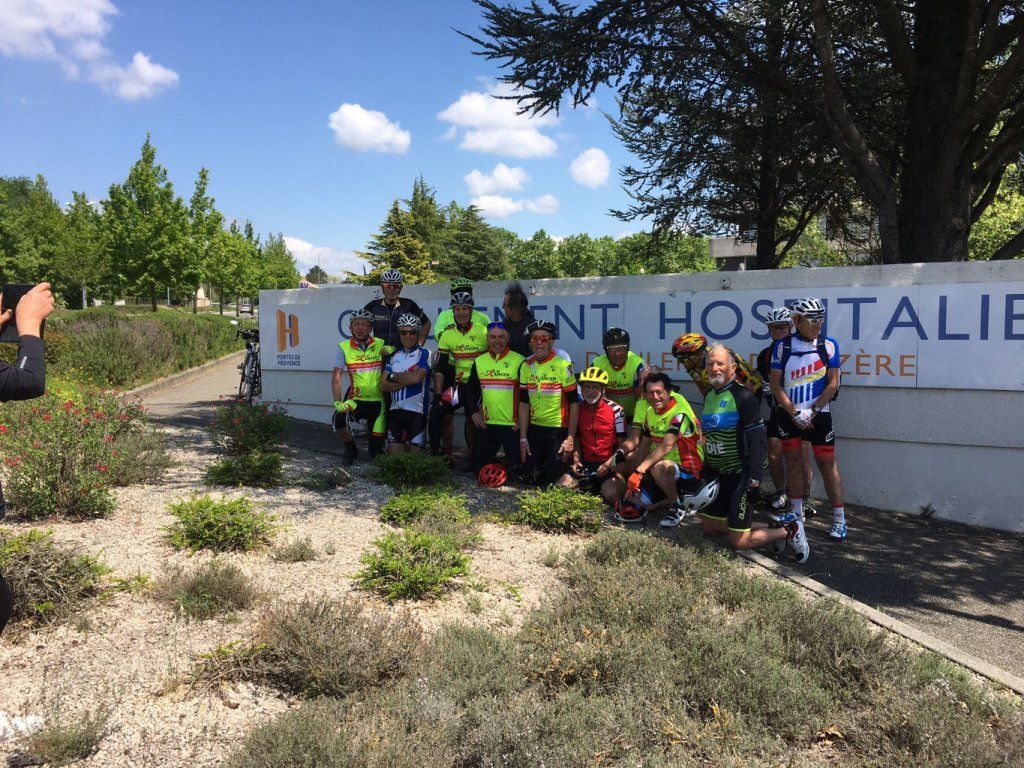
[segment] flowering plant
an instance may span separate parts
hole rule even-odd
[[[217,408],[214,417],[212,428],[215,434],[219,435],[228,454],[239,455],[254,453],[264,453],[277,450],[284,439],[287,422],[286,410],[279,405],[251,404],[240,401],[233,401]]]

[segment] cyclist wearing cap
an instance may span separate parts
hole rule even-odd
[[[440,454],[443,434],[446,423],[461,404],[468,418],[471,406],[465,388],[474,360],[487,350],[487,328],[472,322],[473,297],[464,291],[452,295],[450,302],[455,321],[452,326],[442,331],[438,339],[438,355],[434,373],[435,394],[429,417],[429,432],[431,452],[436,455]],[[451,454],[450,443],[445,453]],[[469,435],[473,434],[471,425]]]
[[[578,379],[581,398],[574,450],[567,470],[556,483],[560,486],[590,490],[599,490],[606,503],[612,506],[621,495],[621,488],[613,469],[618,461],[624,459],[624,453],[619,450],[626,433],[626,418],[624,410],[620,405],[606,396],[609,378],[607,372],[593,365],[581,373]]]
[[[715,344],[707,349],[707,379],[712,387],[706,396],[701,421],[704,443],[704,479],[718,481],[717,496],[702,511],[702,530],[708,536],[727,535],[730,546],[736,549],[748,549],[773,544],[791,544],[798,562],[806,562],[811,552],[801,520],[796,520],[781,528],[770,528],[767,524],[753,521],[753,508],[748,503],[748,488],[759,486],[766,453],[765,429],[756,397],[737,381],[735,355],[726,345]]]
[[[450,307],[439,313],[434,326],[435,330],[435,338],[439,337],[442,332],[455,323],[453,312]],[[473,294],[472,282],[466,278],[458,277],[450,279],[450,294],[465,293]],[[477,325],[486,328],[491,319],[484,313],[474,309],[472,313],[472,322]]]
[[[766,425],[768,449],[768,467],[777,493],[768,503],[773,512],[783,512],[789,503],[786,493],[786,474],[781,435],[778,422],[780,412],[770,391],[770,364],[772,350],[775,342],[789,336],[792,331],[792,317],[788,307],[782,306],[770,309],[764,319],[772,342],[757,355],[756,368],[764,383],[763,387],[764,399],[770,408],[769,417]],[[809,442],[803,442],[805,476],[803,507],[805,515],[809,517],[815,514],[809,498],[813,476],[811,466],[811,447]]]
[[[778,422],[786,464],[790,511],[776,517],[779,521],[802,518],[805,475],[804,456],[801,444],[805,440],[811,443],[814,456],[833,510],[833,523],[830,533],[832,539],[842,541],[847,535],[842,483],[834,455],[834,436],[830,404],[840,386],[841,362],[838,344],[835,340],[821,334],[825,316],[825,306],[818,298],[803,298],[790,306],[795,328],[794,333],[774,343],[771,361],[771,390],[780,411]]]
[[[418,317],[410,313],[398,318],[398,330],[402,345],[386,362],[380,384],[382,392],[390,394],[390,405],[387,421],[388,453],[419,452],[424,448],[429,384],[430,352],[419,343],[419,334],[422,324]]]
[[[370,457],[374,458],[383,451],[385,428],[385,412],[380,383],[385,358],[395,350],[371,335],[372,315],[368,310],[360,309],[352,312],[350,319],[350,340],[339,342],[332,377],[332,388],[335,412],[331,421],[344,445],[343,461],[351,465],[359,454],[353,437],[348,427],[348,418],[365,420],[372,427],[368,443]],[[342,373],[347,370],[351,383],[344,400],[342,394]]]
[[[475,431],[475,438],[471,458],[471,470],[476,475],[483,466],[495,460],[499,447],[504,450],[506,460],[513,468],[520,465],[517,424],[519,401],[519,370],[525,358],[509,347],[509,333],[503,324],[496,322],[487,327],[487,351],[474,359],[466,387],[467,401]]]
[[[605,371],[608,375],[609,379],[605,395],[620,405],[625,412],[627,419],[631,419],[637,403],[640,398],[640,382],[645,364],[642,358],[630,350],[630,336],[625,330],[618,328],[610,328],[603,333],[602,342],[605,353],[594,360],[592,365]]]
[[[671,353],[684,367],[696,384],[702,396],[706,396],[712,387],[707,376],[706,364],[708,341],[704,335],[697,333],[688,333],[677,337],[672,346]],[[758,399],[762,396],[763,381],[758,373],[750,367],[747,361],[733,353],[737,367],[736,374],[737,381],[752,391]]]
[[[557,480],[564,472],[564,462],[570,459],[574,450],[579,411],[578,394],[572,363],[556,354],[553,347],[557,334],[556,325],[546,321],[534,321],[527,328],[533,353],[520,368],[520,404],[519,408],[520,458],[537,483],[547,484]]]
[[[402,274],[397,269],[385,269],[381,275],[381,287],[384,298],[374,299],[367,303],[364,308],[372,314],[373,320],[372,332],[375,337],[382,340],[386,344],[397,349],[401,346],[397,323],[398,318],[406,314],[413,314],[420,318],[422,325],[420,329],[419,338],[421,344],[425,343],[430,331],[431,324],[426,315],[416,302],[400,296],[404,282]]]

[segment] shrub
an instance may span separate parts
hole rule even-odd
[[[273,551],[272,556],[275,561],[289,563],[306,562],[316,560],[316,551],[313,546],[310,537],[305,537],[307,538],[294,540],[288,544],[278,548]]]
[[[86,601],[100,594],[103,576],[110,571],[94,558],[81,554],[72,546],[52,541],[52,531],[31,530],[21,534],[14,534],[0,529],[0,569],[11,588],[14,600],[13,619],[28,620],[38,624],[49,622],[72,613]]]
[[[0,424],[0,446],[8,472],[6,491],[15,512],[29,520],[58,515],[79,519],[105,516],[113,507],[112,486],[158,478],[170,463],[164,448],[163,437],[149,426],[142,406],[119,395],[92,389],[70,394],[46,393],[41,399],[8,405],[6,424]]]
[[[42,729],[21,741],[20,747],[32,761],[28,764],[45,764],[55,766],[63,766],[88,758],[97,751],[100,741],[105,737],[111,712],[110,707],[102,706],[86,711],[75,717],[68,718],[59,712],[46,714]]]
[[[406,530],[401,532],[389,532],[374,542],[375,551],[364,553],[360,560],[365,566],[357,576],[357,582],[362,588],[376,592],[391,601],[403,599],[420,599],[439,596],[451,586],[452,579],[468,574],[469,557],[459,550],[457,541],[451,537],[424,532]]]
[[[604,520],[604,505],[599,497],[580,493],[564,487],[525,492],[520,496],[518,509],[512,513],[511,519],[543,531],[578,532],[596,532],[601,528]]]
[[[264,453],[277,450],[284,439],[287,423],[287,416],[284,408],[265,404],[252,404],[244,402],[231,402],[217,408],[214,415],[212,430],[216,434],[229,454],[236,455],[251,453]]]
[[[185,549],[194,552],[205,549],[217,552],[232,551],[249,551],[268,544],[276,527],[274,516],[256,508],[248,497],[214,500],[208,494],[169,504],[169,511],[177,519],[167,530],[169,543],[177,549]]]
[[[206,470],[205,478],[208,483],[218,485],[274,488],[281,484],[283,476],[282,457],[276,453],[248,453],[243,455],[229,456],[213,464]]]
[[[315,491],[324,491],[348,485],[353,482],[352,476],[342,468],[337,467],[321,472],[307,472],[295,480],[294,484],[305,489]]]
[[[468,522],[470,518],[466,496],[461,494],[455,495],[445,489],[426,488],[407,491],[394,496],[382,505],[380,511],[381,521],[389,525],[404,526],[419,520],[426,516],[445,516],[452,519]]]
[[[398,488],[444,484],[451,484],[452,472],[444,458],[426,453],[401,453],[393,455],[383,455],[376,458],[374,462],[379,480],[392,486]]]
[[[241,746],[226,764],[228,768],[281,768],[285,766],[307,766],[319,768],[349,768],[353,765],[347,735],[338,731],[337,724],[342,718],[344,705],[336,700],[325,699],[307,703],[280,716],[250,733]]]
[[[172,569],[157,587],[157,596],[173,604],[178,613],[188,618],[202,620],[233,611],[249,608],[256,600],[258,593],[248,577],[235,565],[213,559],[190,574],[179,568]]]

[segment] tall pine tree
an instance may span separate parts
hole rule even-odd
[[[365,284],[375,284],[379,282],[381,273],[388,268],[400,270],[406,283],[422,283],[433,282],[436,278],[431,266],[428,249],[415,232],[411,215],[400,207],[399,201],[395,199],[385,220],[377,234],[373,236],[365,254],[361,254],[368,260],[372,268],[365,276],[351,275],[354,279]]]

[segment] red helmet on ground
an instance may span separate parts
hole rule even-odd
[[[507,470],[501,463],[493,462],[482,467],[478,474],[478,480],[479,484],[486,487],[495,488],[502,486],[507,480]]]
[[[627,523],[633,523],[642,521],[646,516],[646,510],[627,500],[621,499],[615,503],[613,518],[618,522]]]

